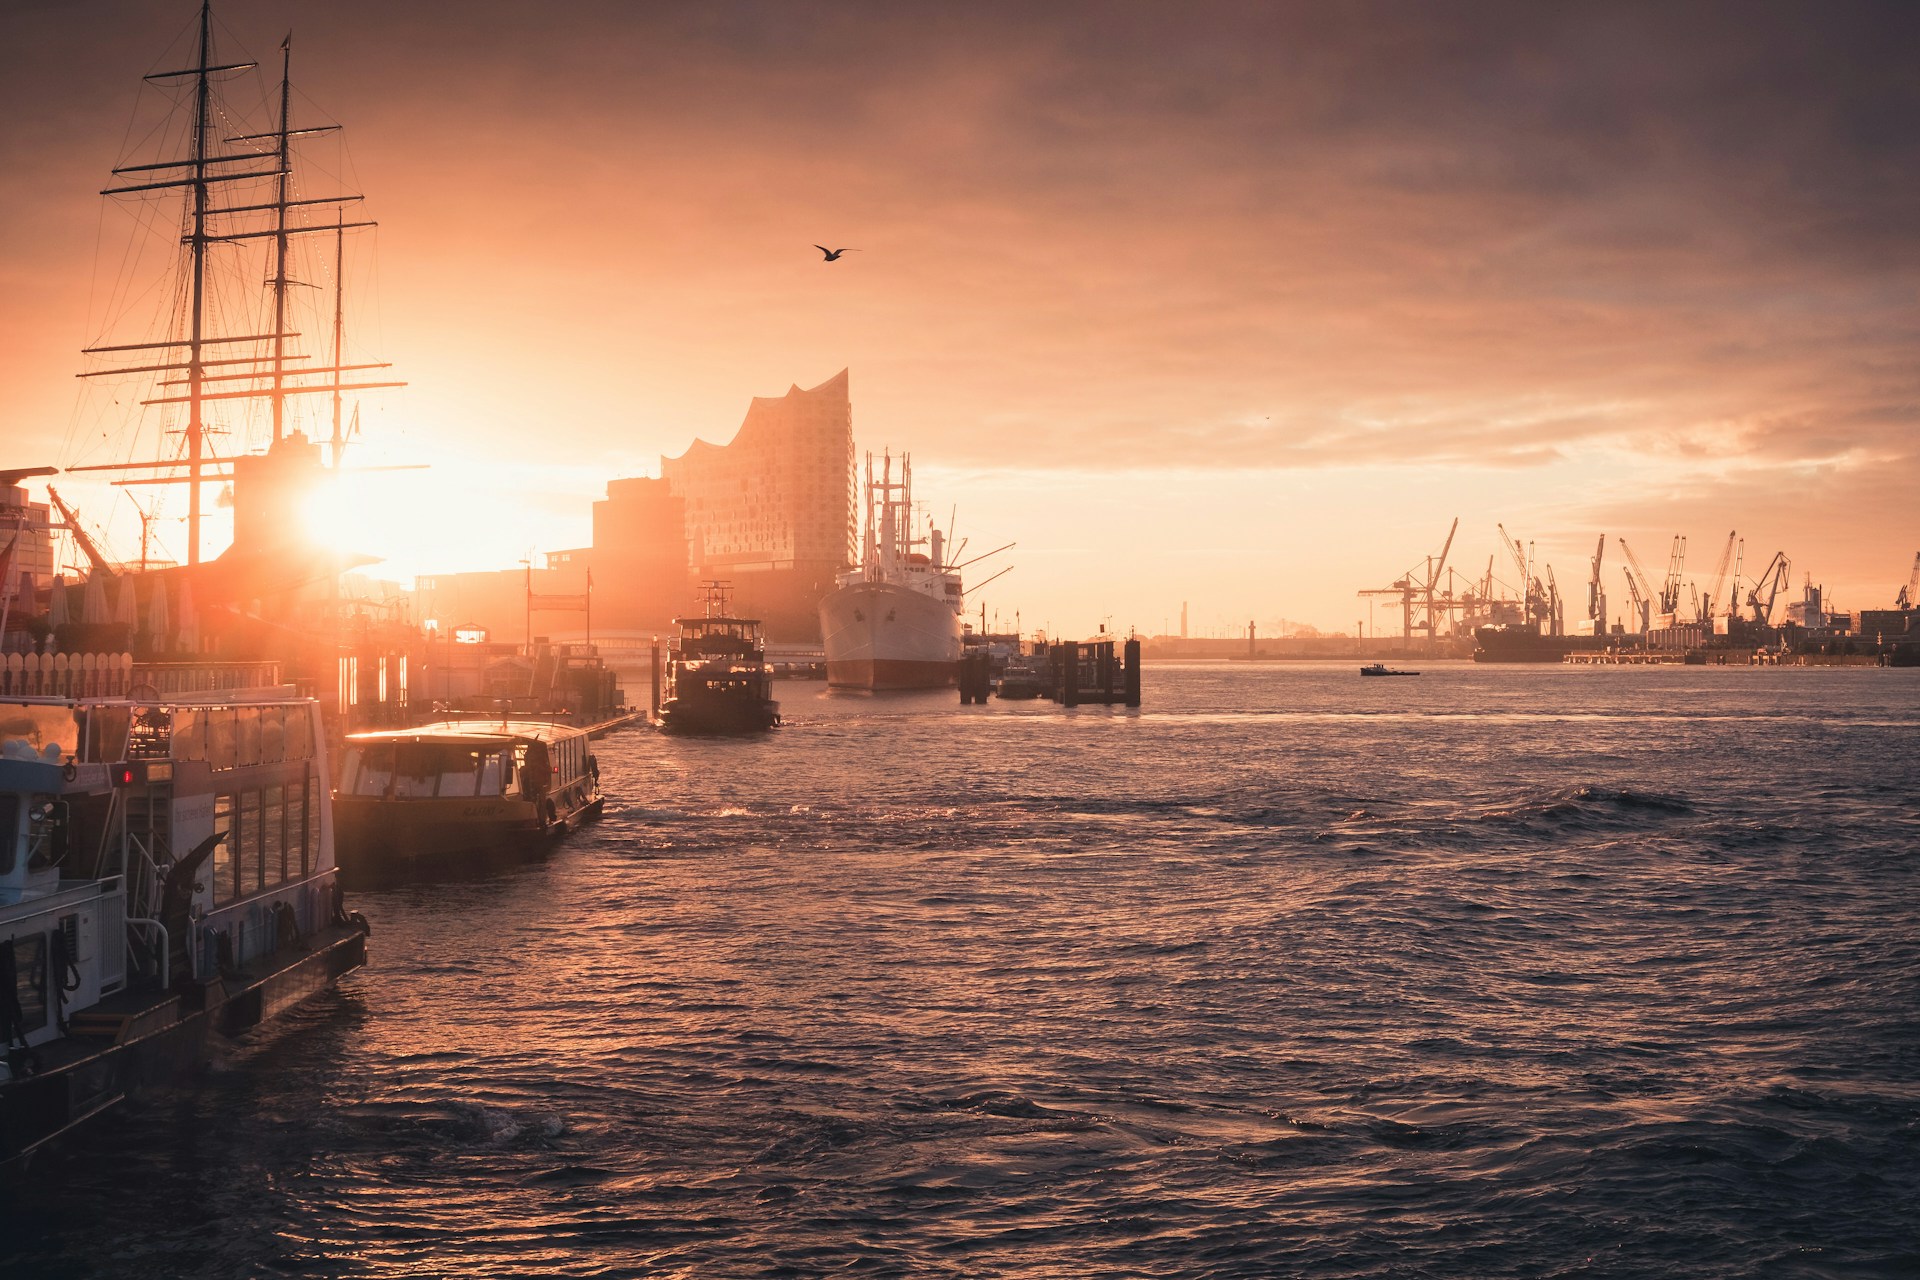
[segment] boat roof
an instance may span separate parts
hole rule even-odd
[[[679,618],[674,619],[676,625],[682,627],[703,624],[737,624],[755,626],[761,625],[761,619],[716,615],[708,616],[704,615],[699,617]]]
[[[347,735],[345,741],[352,744],[387,743],[428,743],[463,746],[501,746],[520,739],[552,742],[587,736],[585,729],[543,721],[474,719],[436,722],[399,730],[373,731]]]

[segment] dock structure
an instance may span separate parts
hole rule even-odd
[[[1122,705],[1138,708],[1141,704],[1141,644],[1137,638],[1129,638],[1116,655],[1117,640],[1104,639],[1082,642],[1067,641],[1049,645],[1047,653],[1052,689],[1050,695],[1053,701],[1067,707],[1089,704]]]
[[[984,646],[971,648],[963,653],[958,665],[957,681],[961,705],[975,704],[986,705],[993,686],[991,655]]]

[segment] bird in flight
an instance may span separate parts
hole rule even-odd
[[[829,249],[822,245],[817,244],[813,246],[820,249],[825,256],[824,260],[829,262],[838,260],[845,252],[856,252],[860,250],[850,248],[834,249]]]

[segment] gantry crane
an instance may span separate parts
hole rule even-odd
[[[1428,652],[1433,649],[1440,617],[1460,607],[1451,590],[1436,595],[1436,588],[1445,568],[1459,520],[1455,517],[1438,558],[1430,555],[1425,558],[1424,570],[1417,568],[1404,573],[1387,588],[1362,590],[1356,594],[1364,597],[1396,596],[1400,599],[1403,615],[1403,645],[1410,647],[1414,630],[1425,631]],[[1415,607],[1420,607],[1420,619],[1415,621]]]
[[[1911,609],[1920,604],[1920,553],[1917,552],[1909,582],[1899,591],[1896,601],[1896,608],[1903,610]]]

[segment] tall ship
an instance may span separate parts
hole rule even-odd
[[[938,528],[929,527],[922,537],[912,500],[910,456],[898,459],[898,480],[890,453],[883,456],[877,478],[872,454],[866,458],[866,494],[861,565],[838,576],[836,588],[821,599],[819,607],[829,686],[879,691],[952,687],[956,683],[962,646],[963,589],[958,565],[946,563],[946,539]]]
[[[0,691],[0,1040],[0,1169],[18,1165],[58,1137],[202,1062],[211,1038],[242,1034],[366,963],[366,922],[345,912],[337,885],[325,740],[317,703],[285,687],[237,688],[161,697],[127,663],[76,674],[9,670]],[[121,687],[114,695],[41,696],[36,688],[57,684]],[[189,683],[221,679],[210,667]]]

